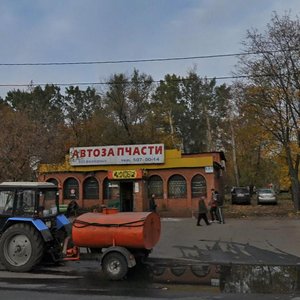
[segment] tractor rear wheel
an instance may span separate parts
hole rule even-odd
[[[41,261],[44,251],[44,243],[41,236],[36,229],[29,224],[23,223],[17,223],[8,228],[2,235],[0,241],[0,258],[2,263],[6,268],[7,270],[17,272],[25,272],[29,271],[36,265]]]
[[[128,271],[128,266],[125,256],[120,253],[116,252],[113,252],[106,254],[103,260],[102,267],[102,269],[105,275],[111,280],[122,280],[126,275]]]

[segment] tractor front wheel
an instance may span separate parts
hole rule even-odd
[[[0,260],[7,270],[17,272],[28,272],[36,265],[41,261],[44,251],[44,243],[40,235],[35,228],[33,228],[30,224],[22,223],[16,223],[7,229],[2,235],[0,241]]]

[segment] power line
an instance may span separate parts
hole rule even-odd
[[[293,48],[291,49],[285,49],[269,51],[259,51],[239,53],[218,54],[212,55],[190,56],[178,57],[156,58],[145,59],[123,60],[118,60],[96,61],[86,61],[64,62],[43,62],[31,63],[27,62],[23,63],[0,63],[0,66],[53,66],[76,65],[84,65],[107,64],[112,64],[135,63],[153,62],[174,61],[187,60],[206,59],[219,58],[230,57],[234,57],[251,55],[268,54],[272,54],[282,52],[299,51],[299,48]]]
[[[28,84],[0,84],[0,87],[27,87],[34,86],[32,87],[39,86],[53,85],[56,86],[83,86],[104,85],[129,84],[133,82],[129,81],[112,82],[108,81],[110,82],[81,82],[59,83],[32,83],[32,82]],[[209,77],[204,77],[204,79],[211,80],[224,80],[235,79],[254,78],[269,77],[273,75],[271,74],[263,74],[261,75],[241,75],[231,76]],[[157,80],[134,82],[137,83],[156,83],[165,82],[164,78],[163,80]],[[178,79],[172,79],[169,81],[176,81],[180,82],[189,81],[193,81],[193,79],[185,78],[180,78]]]
[[[50,62],[28,63],[0,63],[0,66],[49,66],[72,65],[83,65],[106,64],[113,64],[132,63],[155,62],[172,61],[189,60],[215,58],[227,57],[231,57],[243,55],[244,54],[238,53],[234,54],[225,54],[211,55],[197,56],[181,57],[159,58],[142,59],[128,60],[119,60],[97,61],[88,61],[66,62]]]
[[[177,61],[182,60],[205,59],[215,58],[232,57],[250,55],[267,54],[280,53],[278,52],[296,51],[300,50],[300,48],[293,48],[291,49],[285,49],[269,51],[264,51],[250,52],[238,53],[220,54],[212,55],[192,56],[180,57],[158,58],[145,59],[127,60],[120,60],[98,61],[57,62],[26,63],[0,63],[0,66],[44,66],[67,65],[81,65],[104,64],[134,63],[147,62]],[[0,87],[18,87],[41,86],[51,85],[60,86],[77,86],[100,85],[125,84],[130,84],[131,82],[72,82],[68,83],[43,83],[15,84],[0,84]],[[272,75],[270,74],[265,74],[256,76],[244,75],[230,76],[208,77],[203,77],[209,81],[214,79],[219,80],[240,79],[244,78],[267,77]],[[166,80],[153,80],[152,83],[164,82]],[[183,78],[177,81],[185,81],[190,80]]]

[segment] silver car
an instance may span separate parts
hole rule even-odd
[[[257,190],[257,204],[269,203],[272,204],[277,204],[277,197],[275,191],[273,189],[269,189],[265,188],[267,189],[261,189]]]

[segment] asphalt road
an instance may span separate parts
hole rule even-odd
[[[204,225],[197,228],[195,218],[183,219],[162,219],[162,227],[161,238],[146,262],[130,272],[126,280],[119,282],[113,282],[106,280],[100,270],[97,262],[93,261],[69,262],[59,266],[43,266],[30,273],[12,273],[0,268],[0,291],[2,299],[26,299],[39,298],[49,299],[55,295],[55,299],[100,299],[163,299],[167,298],[184,299],[283,299],[300,300],[300,224],[299,220],[283,219],[264,219],[248,220],[228,219],[225,224],[214,223],[209,226]]]
[[[155,247],[150,255],[151,258],[182,259],[190,259],[202,262],[216,263],[253,264],[294,265],[300,264],[300,219],[273,219],[269,218],[249,219],[228,219],[225,224],[212,223],[210,226],[204,225],[197,227],[195,218],[179,219],[171,218],[169,219],[162,219],[162,227],[161,238],[159,242]]]

